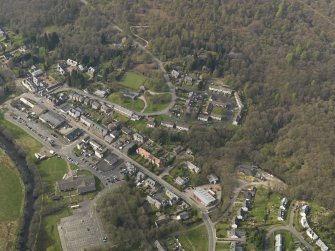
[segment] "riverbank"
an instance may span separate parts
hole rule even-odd
[[[0,146],[6,153],[10,159],[14,162],[17,169],[20,174],[23,183],[25,188],[24,200],[23,207],[20,206],[19,211],[19,215],[16,215],[17,219],[19,219],[16,233],[18,234],[17,240],[15,245],[13,242],[13,246],[16,245],[17,250],[28,250],[28,244],[30,228],[34,212],[34,205],[36,198],[34,195],[35,180],[31,171],[28,167],[25,157],[20,154],[15,145],[10,139],[9,141],[8,135],[4,135],[2,129],[0,132]],[[14,188],[12,183],[10,189],[11,196],[13,196]],[[8,250],[7,248],[3,250]]]
[[[1,165],[0,170],[0,235],[0,250],[14,250],[16,245],[18,229],[23,212],[25,188],[20,175],[13,162],[3,149],[0,149],[0,161]]]

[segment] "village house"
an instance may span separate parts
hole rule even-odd
[[[208,180],[210,184],[217,184],[219,181],[219,179],[217,175],[213,174],[209,174],[207,177]]]
[[[144,185],[151,188],[153,190],[157,189],[156,188],[156,183],[153,179],[149,178],[148,178],[144,181]]]
[[[175,126],[175,124],[173,122],[163,121],[161,122],[161,126],[169,128],[174,128]]]
[[[142,135],[138,133],[134,133],[133,138],[134,140],[140,143],[143,143],[144,141],[144,136],[142,136]]]
[[[135,151],[141,156],[149,161],[153,164],[154,164],[159,167],[163,165],[164,163],[164,161],[163,160],[152,155],[151,153],[140,147],[141,148],[139,148]]]
[[[231,227],[234,229],[236,229],[238,227],[239,221],[235,215],[232,219]]]
[[[317,234],[310,228],[309,227],[306,231],[307,236],[312,240],[314,241],[318,239],[319,238]]]
[[[280,234],[276,234],[275,239],[275,251],[281,251],[282,249],[282,235]]]
[[[180,130],[181,131],[188,131],[189,130],[189,126],[188,125],[180,124],[178,124],[180,123],[176,124],[176,129]]]
[[[68,66],[77,67],[78,63],[77,61],[71,59],[67,59],[66,63],[67,63]]]
[[[89,67],[87,72],[90,77],[94,77],[95,73],[96,75],[97,69],[94,67]]]
[[[288,204],[288,200],[285,196],[284,198],[282,198],[281,202],[280,209],[285,210],[287,210],[288,206],[289,202]]]
[[[209,87],[209,91],[211,91],[221,93],[228,95],[231,95],[233,91],[232,89],[224,86],[216,86],[212,85],[210,86]]]
[[[168,198],[169,198],[172,203],[173,203],[177,202],[180,198],[178,196],[168,189],[167,188],[165,193]]]
[[[93,109],[97,110],[100,109],[101,105],[98,101],[94,100],[92,103],[92,105],[91,105]]]
[[[136,176],[136,181],[137,183],[143,181],[145,178],[147,176],[143,173],[139,171]]]
[[[154,128],[156,126],[155,119],[150,117],[149,119],[148,117],[147,127],[152,128]]]
[[[177,178],[176,176],[175,183],[180,186],[184,186],[188,183],[189,179],[187,178],[178,176]]]
[[[321,251],[328,251],[329,249],[329,247],[320,239],[316,241],[316,245],[319,247],[320,247]]]
[[[208,115],[200,114],[199,113],[198,118],[199,121],[208,122]]]
[[[86,126],[90,128],[93,124],[94,126],[94,122],[90,119],[85,116],[81,116],[80,118],[80,122],[84,124]]]
[[[66,69],[67,68],[65,64],[63,63],[58,63],[57,66],[57,70],[60,74],[64,76],[64,74],[65,76],[67,72]]]
[[[180,73],[178,71],[174,70],[171,71],[171,76],[176,79],[179,77]]]
[[[102,138],[103,138],[107,135],[108,131],[108,129],[101,125],[96,123],[95,123],[91,125],[91,131],[96,135]]]
[[[200,172],[200,168],[195,165],[189,161],[186,161],[186,165],[188,169],[192,172],[197,174],[198,173]]]

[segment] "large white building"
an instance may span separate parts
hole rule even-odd
[[[217,200],[213,196],[209,194],[209,192],[202,188],[196,188],[196,190],[194,192],[194,197],[206,207],[212,205]]]

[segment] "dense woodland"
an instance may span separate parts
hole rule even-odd
[[[162,226],[158,229],[154,224],[151,217],[146,214],[142,206],[145,198],[134,184],[125,184],[120,187],[113,190],[98,202],[97,210],[101,217],[106,230],[109,234],[109,236],[112,241],[113,250],[130,250],[134,249],[141,250],[153,250],[152,246],[154,241],[170,233],[178,230],[180,226],[179,223],[171,223]]]
[[[193,150],[204,171],[214,171],[221,175],[227,196],[233,187],[232,177],[234,169],[239,163],[248,162],[256,164],[283,179],[289,186],[288,194],[294,198],[316,201],[327,208],[335,209],[335,138],[334,133],[335,111],[334,105],[335,97],[335,54],[335,2],[327,0],[312,1],[284,0],[192,0],[188,1],[174,0],[161,1],[157,0],[107,0],[91,1],[92,5],[85,6],[78,1],[72,0],[31,0],[28,5],[25,0],[1,0],[0,23],[26,35],[27,41],[40,41],[45,32],[51,30],[57,33],[59,40],[53,53],[44,54],[45,63],[52,59],[72,56],[90,64],[102,62],[109,57],[113,62],[109,70],[129,66],[131,58],[129,54],[105,45],[111,43],[119,43],[122,36],[113,28],[113,22],[130,32],[130,26],[145,25],[150,27],[136,30],[141,36],[150,41],[149,49],[167,63],[182,62],[184,72],[193,71],[212,77],[220,77],[235,88],[242,91],[247,108],[247,114],[238,128],[220,128],[194,127],[188,135],[164,135],[170,140],[180,142]],[[153,132],[153,137],[159,137],[161,132]],[[334,221],[334,214],[327,221]],[[45,43],[45,47],[49,47],[50,43]]]

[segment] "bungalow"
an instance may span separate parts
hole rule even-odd
[[[246,236],[246,232],[243,230],[241,230],[236,228],[232,228],[230,232],[229,233],[229,238],[234,238],[232,239],[238,238],[242,238]]]
[[[200,172],[200,168],[195,165],[189,161],[186,161],[186,165],[188,169],[192,172],[197,174],[198,173]]]
[[[208,180],[210,184],[217,184],[219,181],[219,179],[217,175],[213,174],[209,174],[207,177]]]
[[[174,128],[175,126],[175,124],[173,122],[163,121],[161,122],[161,126],[169,128]]]

